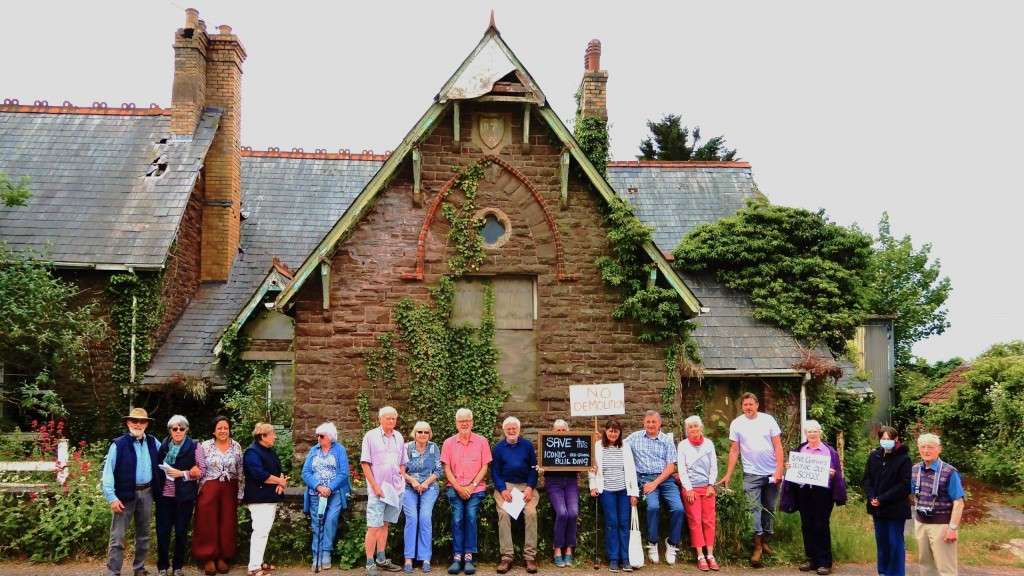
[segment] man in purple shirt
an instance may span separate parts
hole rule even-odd
[[[398,416],[397,410],[390,406],[384,406],[378,413],[380,426],[365,433],[362,443],[361,467],[367,483],[367,505],[366,510],[367,530],[364,542],[366,557],[366,571],[368,576],[377,576],[379,569],[395,573],[402,569],[385,556],[389,525],[397,522],[401,511],[400,496],[404,489],[404,475],[407,458],[403,437],[395,428]]]

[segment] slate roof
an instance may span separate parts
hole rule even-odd
[[[242,212],[245,217],[241,231],[242,252],[237,255],[227,283],[204,283],[158,351],[144,377],[144,383],[162,382],[175,376],[212,377],[215,359],[212,350],[221,334],[257,289],[271,268],[275,256],[293,269],[300,264],[342,214],[381,165],[380,161],[311,159],[242,156]]]
[[[133,266],[148,269],[162,269],[188,200],[220,119],[221,111],[207,108],[191,141],[177,141],[170,137],[170,116],[161,114],[132,115],[73,113],[36,113],[0,111],[0,168],[13,182],[28,175],[32,195],[26,207],[0,207],[0,239],[15,249],[35,249],[60,264]],[[157,157],[168,166],[160,177],[146,177]]]

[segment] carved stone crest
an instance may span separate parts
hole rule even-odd
[[[511,131],[510,120],[506,114],[478,114],[475,120],[473,134],[475,142],[483,152],[490,154],[497,154],[503,146],[511,142]]]

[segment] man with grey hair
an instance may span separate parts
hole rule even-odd
[[[645,521],[647,529],[647,543],[648,556],[652,564],[659,563],[658,542],[660,503],[664,499],[669,515],[669,532],[665,548],[665,559],[667,564],[671,565],[675,564],[677,552],[681,542],[684,513],[684,508],[676,482],[669,480],[676,470],[677,450],[671,436],[661,431],[662,420],[659,412],[648,409],[643,420],[644,429],[633,432],[625,440],[631,450],[634,457],[638,480],[646,503]]]
[[[367,504],[366,508],[367,530],[364,542],[366,557],[366,571],[369,576],[376,576],[379,568],[391,572],[398,572],[402,568],[386,557],[388,531],[390,524],[397,522],[401,511],[400,497],[404,490],[404,476],[407,454],[402,434],[395,429],[398,416],[397,410],[390,406],[380,408],[378,415],[380,426],[367,432],[363,438],[360,458],[362,470],[367,482]]]
[[[153,483],[160,475],[158,452],[158,443],[155,437],[145,434],[151,419],[144,408],[132,408],[127,416],[123,417],[128,429],[126,433],[114,440],[109,448],[102,473],[101,488],[113,512],[111,524],[107,566],[108,576],[119,576],[123,565],[124,539],[130,523],[135,522],[135,550],[132,568],[134,576],[147,574],[144,564],[148,554],[150,535],[149,529],[153,510]]]
[[[492,458],[488,442],[483,436],[473,433],[473,412],[466,408],[460,408],[455,415],[456,434],[446,439],[442,446],[441,459],[448,485],[447,495],[452,515],[452,539],[453,561],[448,570],[448,574],[474,574],[476,570],[473,556],[478,550],[478,509],[486,491],[485,477]]]
[[[920,570],[922,576],[952,576],[958,574],[957,544],[959,527],[964,507],[964,493],[958,469],[938,458],[942,449],[940,438],[936,434],[926,433],[918,436],[917,445],[922,461],[912,467],[911,489],[914,499],[915,536],[918,547]]]
[[[523,512],[525,516],[524,523],[525,536],[523,553],[528,574],[537,572],[536,558],[538,534],[537,530],[537,506],[539,499],[536,488],[538,478],[536,452],[532,443],[520,435],[521,423],[515,416],[508,416],[501,425],[505,436],[493,447],[491,472],[494,485],[494,493],[499,522],[499,541],[501,552],[501,559],[496,571],[500,574],[508,572],[512,568],[514,550],[511,528],[511,518],[502,505],[513,500],[512,490],[518,490],[522,492],[525,505]]]

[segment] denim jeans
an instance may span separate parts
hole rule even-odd
[[[750,505],[753,519],[753,528],[756,535],[773,534],[773,522],[778,503],[779,489],[778,483],[769,482],[770,476],[765,476],[743,473],[743,489]]]
[[[468,500],[464,500],[457,494],[453,488],[447,488],[447,495],[452,512],[453,554],[461,555],[467,553],[477,553],[478,513],[480,504],[486,492],[484,491],[473,493]]]
[[[421,494],[410,486],[406,486],[402,503],[405,516],[404,541],[404,558],[429,561],[431,557],[432,539],[432,511],[439,494],[439,489],[435,481]]]
[[[156,526],[158,557],[157,562],[157,568],[163,570],[170,568],[181,569],[184,564],[188,530],[193,516],[194,501],[179,502],[172,496],[156,495]],[[174,536],[173,566],[170,560],[170,544],[172,528]]]
[[[877,571],[879,575],[890,576],[905,576],[905,543],[904,539],[905,519],[882,519],[875,517],[874,523],[877,557]]]
[[[318,509],[318,496],[312,498],[310,512],[312,532],[312,540],[311,547],[314,557],[319,551],[322,565],[325,566],[330,563],[330,553],[334,547],[334,542],[341,512],[341,492],[336,492],[329,495],[325,512],[322,518],[316,513]],[[320,530],[322,526],[322,535]]]
[[[678,547],[681,541],[684,518],[684,508],[679,489],[673,480],[668,479],[663,482],[652,492],[644,497],[646,510],[647,543],[657,543],[659,539],[659,516],[662,498],[664,499],[669,515],[669,528],[668,543]],[[638,474],[638,482],[641,492],[645,484],[657,478],[658,474]]]
[[[608,562],[628,563],[629,536],[631,511],[630,499],[625,489],[617,491],[603,491],[599,496],[604,516],[605,543]]]
[[[578,479],[574,473],[570,476],[550,476],[545,478],[545,487],[555,515],[554,528],[554,534],[552,543],[554,548],[576,547],[577,535],[578,502],[579,494]]]

